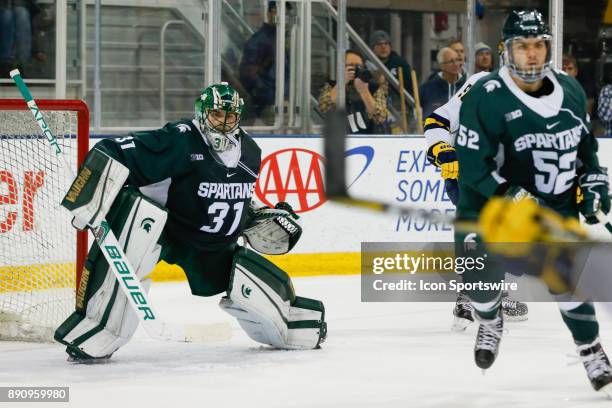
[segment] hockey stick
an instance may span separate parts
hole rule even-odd
[[[133,268],[107,222],[103,220],[98,228],[92,230],[93,235],[117,280],[118,284],[127,298],[128,302],[138,317],[146,332],[152,338],[163,341],[198,342],[221,341],[229,339],[231,335],[231,329],[228,323],[219,323],[207,325],[173,325],[160,320],[138,278],[135,273]],[[15,69],[10,72],[11,76],[44,135],[65,169],[75,179],[74,171],[68,163],[65,155],[20,74],[19,70]]]

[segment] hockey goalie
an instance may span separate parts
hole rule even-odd
[[[278,203],[274,209],[255,205],[252,197],[261,162],[261,152],[255,141],[239,126],[244,104],[236,91],[225,82],[205,88],[195,102],[195,119],[168,123],[162,129],[134,133],[127,137],[101,140],[90,152],[62,203],[74,215],[73,224],[77,229],[95,228],[103,219],[107,220],[146,290],[151,286],[150,272],[160,259],[180,266],[185,272],[192,294],[198,296],[211,296],[226,292],[220,302],[220,307],[238,320],[240,325],[252,340],[281,349],[317,349],[327,336],[322,301],[296,296],[289,275],[257,253],[284,254],[294,247],[302,232],[297,216],[287,203]],[[69,361],[88,362],[108,358],[131,339],[139,323],[96,244],[89,252],[77,294],[76,310],[56,330],[54,339],[67,346]],[[241,236],[255,251],[237,244]]]

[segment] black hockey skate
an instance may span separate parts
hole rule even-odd
[[[598,337],[591,343],[577,344],[577,351],[582,362],[587,372],[587,374],[593,388],[597,391],[601,391],[612,399],[612,367],[605,352],[604,352]]]
[[[491,320],[483,320],[479,319],[480,324],[478,331],[474,350],[475,362],[478,367],[484,370],[490,368],[497,356],[503,332],[503,318],[501,312],[498,312],[498,316]]]
[[[471,324],[474,320],[472,313],[473,309],[469,299],[464,294],[460,293],[457,298],[456,304],[453,310],[454,320],[451,330],[456,331],[464,331],[470,323]]]
[[[527,304],[510,298],[508,293],[504,292],[502,296],[501,306],[505,321],[524,321],[528,319],[528,309]]]

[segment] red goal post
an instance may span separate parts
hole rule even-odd
[[[38,275],[46,273],[45,262],[50,263],[54,262],[45,258],[45,249],[63,238],[71,246],[76,241],[72,260],[76,266],[74,293],[78,287],[87,252],[87,232],[78,232],[70,226],[65,225],[69,215],[58,206],[69,185],[70,178],[66,173],[62,173],[56,157],[23,99],[0,99],[0,248],[0,286],[0,326],[2,326],[2,307],[11,307],[10,316],[32,308],[29,304],[38,302],[42,296],[26,300],[24,293],[39,291],[45,284],[35,284],[32,290],[16,281],[32,272]],[[41,99],[36,101],[54,134],[64,147],[70,165],[75,167],[75,173],[89,151],[89,111],[86,103],[80,100],[63,100]],[[65,311],[61,310],[45,325],[52,326]],[[43,307],[51,307],[57,300],[43,300]],[[37,246],[41,247],[40,262],[36,262]],[[53,230],[60,232],[44,237],[38,236]],[[59,287],[50,281],[48,287],[51,291]],[[22,267],[22,271],[18,270],[15,265]],[[65,266],[62,273],[66,273]]]

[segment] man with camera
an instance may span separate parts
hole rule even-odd
[[[364,58],[359,52],[352,50],[347,50],[346,54],[345,71],[344,77],[346,89],[346,107],[349,132],[355,134],[375,134],[385,123],[389,114],[386,100],[388,92],[387,85],[381,75],[375,75],[364,66]],[[319,109],[323,114],[335,111],[338,87],[336,81],[329,81],[322,89],[319,99]]]

